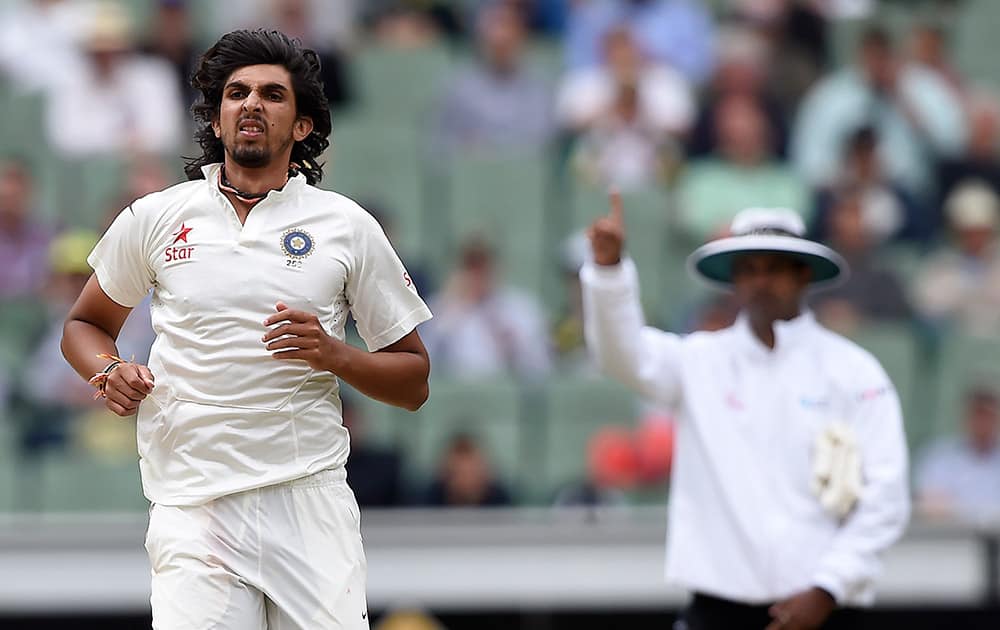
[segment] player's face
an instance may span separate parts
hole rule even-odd
[[[761,323],[793,318],[799,314],[803,296],[811,277],[811,272],[808,267],[788,256],[778,254],[763,253],[740,256],[733,262],[733,280],[737,300],[753,321]]]
[[[236,70],[228,78],[224,87],[218,118],[213,123],[213,130],[224,146],[227,157],[240,166],[248,168],[262,168],[277,160],[288,162],[294,142],[304,140],[312,130],[312,120],[298,115],[290,73],[282,65],[251,65]]]

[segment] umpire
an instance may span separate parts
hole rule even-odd
[[[735,293],[742,312],[733,326],[725,330],[682,337],[644,325],[635,265],[623,255],[625,232],[621,199],[614,194],[610,214],[595,221],[588,231],[594,258],[581,269],[587,344],[605,372],[649,398],[675,408],[678,416],[675,462],[669,503],[666,578],[694,592],[677,628],[691,630],[782,630],[856,628],[863,621],[857,608],[873,603],[880,553],[900,537],[908,519],[907,455],[898,395],[878,361],[860,347],[820,326],[803,303],[808,291],[837,283],[848,273],[844,260],[829,248],[803,238],[804,226],[794,211],[778,209],[745,209],[732,221],[731,236],[704,245],[689,257],[689,270],[710,283]]]

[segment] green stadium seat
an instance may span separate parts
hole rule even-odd
[[[880,362],[892,381],[898,393],[903,410],[908,440],[911,446],[922,444],[933,431],[933,421],[919,403],[918,388],[924,385],[924,379],[930,366],[922,365],[916,336],[912,327],[906,323],[870,324],[853,335],[853,340],[873,354]]]
[[[372,45],[362,49],[354,58],[355,79],[360,95],[360,109],[389,123],[416,125],[423,123],[439,99],[444,82],[452,63],[451,55],[445,46],[429,46],[415,49]]]
[[[375,445],[391,447],[399,447],[405,433],[400,429],[405,426],[408,413],[403,410],[372,399],[359,392],[342,381],[340,385],[341,389],[341,397],[348,397],[356,409],[363,425],[364,441]]]
[[[408,438],[403,444],[409,465],[418,479],[428,480],[436,474],[438,463],[451,437],[459,433],[468,434],[482,445],[499,477],[509,484],[519,484],[522,478],[522,429],[520,421],[521,393],[517,384],[511,381],[495,379],[483,382],[432,381],[430,385],[431,395],[423,407],[413,416],[400,418],[406,425],[404,431]]]
[[[564,484],[585,479],[587,472],[587,446],[592,435],[600,429],[610,426],[632,426],[637,415],[638,399],[634,393],[623,386],[607,379],[598,377],[563,376],[550,379],[545,388],[548,416],[542,438],[546,447],[540,482],[549,495]]]
[[[46,309],[40,299],[32,298],[0,300],[0,371],[10,370],[22,362],[44,332],[48,321]]]
[[[119,197],[127,175],[127,163],[124,157],[117,155],[110,156],[92,156],[85,159],[55,159],[52,164],[58,171],[58,212],[61,219],[67,226],[103,231],[106,217],[121,210]]]
[[[40,474],[40,501],[42,510],[48,512],[81,511],[103,512],[112,511],[127,511],[140,512],[148,509],[148,503],[142,494],[137,460],[108,462],[100,461],[81,455],[70,453],[51,453],[42,456]]]
[[[424,243],[430,234],[422,215],[423,203],[423,188],[418,153],[420,141],[418,133],[414,127],[406,125],[390,125],[371,118],[346,118],[334,121],[331,147],[325,168],[325,176],[321,186],[348,196],[360,203],[379,203],[390,214],[393,222],[392,236],[402,255],[420,255],[431,248]]]
[[[938,434],[955,434],[959,429],[964,409],[963,401],[966,393],[973,386],[988,386],[1000,391],[1000,338],[988,338],[954,333],[943,339],[941,346],[939,368],[936,373],[937,403],[934,407],[936,415],[934,426]]]
[[[507,280],[520,287],[539,293],[543,285],[543,267],[554,263],[555,250],[546,247],[545,199],[549,173],[548,160],[542,152],[525,154],[497,156],[458,155],[452,162],[448,177],[451,243],[456,248],[469,237],[475,235],[485,237],[497,249]]]
[[[16,503],[18,471],[17,464],[17,455],[16,434],[13,428],[13,419],[4,416],[4,409],[0,406],[0,514],[13,511]]]
[[[676,300],[678,294],[688,287],[682,260],[674,256],[669,226],[669,199],[666,193],[659,189],[649,189],[622,194],[627,234],[626,248],[635,262],[639,272],[643,305],[648,315],[662,312],[666,300]],[[573,192],[573,226],[575,230],[583,230],[596,218],[608,213],[609,205],[607,192],[580,185]]]

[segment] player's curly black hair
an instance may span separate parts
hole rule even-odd
[[[203,54],[191,79],[191,85],[201,93],[191,110],[198,127],[194,137],[204,152],[198,158],[186,158],[185,173],[189,179],[203,179],[201,168],[205,165],[224,161],[224,147],[213,131],[211,122],[219,116],[224,84],[233,72],[245,66],[264,64],[282,65],[290,72],[298,114],[312,118],[313,130],[307,138],[294,144],[290,160],[298,165],[310,184],[317,184],[322,178],[322,166],[316,160],[328,146],[332,125],[328,100],[324,94],[320,71],[320,60],[315,51],[302,47],[299,42],[276,30],[257,29],[253,30],[237,30],[226,34]]]

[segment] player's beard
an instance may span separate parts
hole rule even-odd
[[[233,161],[240,166],[246,168],[259,168],[265,166],[270,162],[271,156],[270,150],[265,145],[252,145],[236,144],[229,152]]]
[[[266,166],[270,163],[273,153],[267,144],[251,144],[235,143],[228,151],[229,155],[236,164],[245,168],[261,168]],[[289,136],[279,149],[278,154],[282,152],[293,142],[293,138]]]

